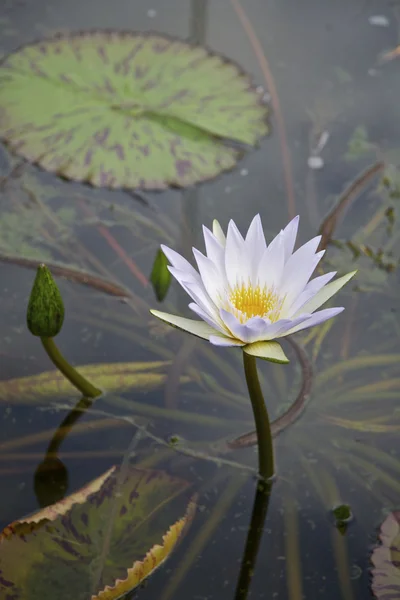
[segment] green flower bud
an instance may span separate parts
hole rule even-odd
[[[33,335],[40,337],[55,337],[60,331],[62,327],[64,319],[64,306],[60,291],[49,270],[44,263],[38,266],[36,277],[30,295],[27,311],[27,324],[30,331]]]
[[[159,249],[156,255],[151,274],[150,278],[156,297],[159,302],[162,302],[165,298],[169,289],[171,281],[171,275],[168,269],[168,261],[166,257],[161,249]]]

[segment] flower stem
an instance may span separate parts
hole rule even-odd
[[[271,479],[274,475],[274,464],[273,443],[270,422],[267,410],[259,381],[255,357],[243,352],[243,357],[244,367],[247,385],[252,405],[255,422],[258,441],[259,475],[265,481]]]
[[[61,373],[87,398],[97,398],[102,392],[76,371],[66,360],[57,348],[53,338],[49,337],[41,337],[41,341],[50,359]]]

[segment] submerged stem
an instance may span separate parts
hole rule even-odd
[[[53,338],[49,337],[42,337],[41,340],[43,346],[52,362],[57,368],[71,383],[75,387],[87,398],[95,398],[101,395],[101,391],[90,383],[87,379],[80,374],[68,363],[59,350],[56,345]]]
[[[255,357],[243,352],[243,357],[244,367],[247,385],[252,405],[256,428],[258,442],[259,474],[263,480],[271,479],[274,475],[274,460],[272,435],[270,421],[259,381]]]

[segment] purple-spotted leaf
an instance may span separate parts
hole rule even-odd
[[[381,526],[380,533],[380,543],[373,551],[371,558],[373,564],[372,575],[372,589],[375,597],[381,600],[394,600],[400,598],[400,511],[396,511],[389,514]]]
[[[156,189],[165,189],[168,185],[185,186],[209,179],[234,166],[241,155],[241,151],[224,142],[231,140],[252,146],[269,131],[266,121],[267,108],[247,76],[234,63],[203,48],[156,34],[110,31],[99,31],[64,35],[25,46],[5,58],[0,67],[0,137],[17,153],[48,170],[66,178],[89,183],[95,186]]]
[[[195,503],[189,496],[190,483],[159,471],[146,471],[131,467],[125,470],[113,468],[70,497],[27,518],[13,523],[0,534],[0,597],[27,600],[38,598],[42,600],[89,600],[115,600],[135,588],[167,558],[181,538],[194,515]]]
[[[169,361],[150,361],[148,362],[113,363],[86,365],[78,367],[80,373],[89,380],[94,381],[99,388],[109,393],[122,393],[130,389],[150,390],[159,387],[165,382],[167,369],[170,364]],[[0,401],[9,404],[39,404],[44,401],[53,399],[57,396],[71,394],[76,395],[76,390],[68,380],[57,370],[51,370],[40,374],[2,381],[0,387]],[[188,376],[181,376],[181,384],[189,381]]]

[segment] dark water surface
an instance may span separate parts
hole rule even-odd
[[[269,240],[295,214],[301,214],[300,242],[313,235],[344,189],[367,168],[383,160],[392,193],[381,183],[382,168],[372,177],[363,179],[332,237],[342,243],[329,245],[323,266],[343,273],[358,267],[357,282],[341,292],[335,302],[347,310],[327,326],[296,336],[313,366],[313,390],[304,414],[275,440],[278,477],[273,489],[251,589],[251,599],[370,599],[370,554],[386,512],[399,508],[400,349],[399,290],[398,263],[400,228],[392,216],[400,213],[395,165],[399,162],[399,58],[383,61],[382,56],[397,46],[400,21],[399,1],[242,0],[242,14],[234,0],[151,0],[68,0],[2,0],[0,16],[0,52],[5,54],[26,43],[59,31],[107,28],[157,31],[184,38],[203,39],[208,46],[236,61],[266,90],[265,66],[252,45],[256,34],[276,84],[282,120],[276,112],[271,116],[272,134],[243,159],[236,170],[194,190],[141,195],[146,204],[125,194],[65,182],[28,165],[1,188],[0,254],[60,262],[86,270],[125,286],[134,294],[128,302],[78,283],[58,278],[66,307],[66,321],[57,343],[74,365],[126,362],[168,361],[128,391],[115,392],[88,411],[61,444],[58,455],[66,469],[58,479],[35,480],[34,475],[59,424],[79,399],[74,394],[44,397],[39,387],[28,397],[0,383],[0,521],[1,527],[80,487],[124,459],[139,425],[149,429],[135,445],[134,465],[164,469],[191,482],[193,491],[199,493],[199,510],[180,548],[137,594],[145,600],[228,600],[234,597],[256,486],[254,474],[257,464],[255,447],[222,455],[230,464],[214,460],[223,441],[254,428],[239,352],[215,348],[164,327],[148,314],[149,307],[188,313],[186,300],[174,282],[163,306],[158,305],[151,287],[146,284],[159,243],[166,243],[188,256],[192,245],[201,247],[201,225],[218,218],[224,228],[232,217],[242,231],[259,211]],[[1,278],[0,317],[0,381],[32,375],[53,369],[39,342],[25,327],[25,313],[34,271],[21,265],[0,262]],[[292,360],[289,366],[260,365],[265,395],[272,418],[280,416],[296,398],[302,383],[302,370],[291,347],[284,345]],[[344,534],[337,530],[331,510],[343,502],[350,505],[354,518]],[[16,162],[4,147],[0,149],[0,176],[6,177]],[[169,448],[170,436],[181,437],[180,447],[205,454],[197,459]],[[320,169],[311,169],[307,160],[315,153],[324,161]],[[320,153],[314,151],[327,133],[327,143]],[[134,416],[136,427],[119,417]],[[383,26],[375,25],[374,16],[384,17]],[[100,429],[98,422],[107,418],[109,423]]]

